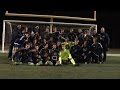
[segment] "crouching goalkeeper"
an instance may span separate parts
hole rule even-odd
[[[61,65],[67,62],[69,62],[69,59],[71,63],[75,66],[76,66],[76,64],[70,53],[70,52],[67,48],[66,50],[66,45],[64,44],[62,44],[62,48],[59,53],[59,59],[57,63],[55,64],[57,65]]]

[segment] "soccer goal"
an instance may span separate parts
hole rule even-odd
[[[3,26],[2,41],[2,48],[1,52],[4,53],[4,52],[8,52],[11,39],[12,35],[12,31],[13,33],[17,25],[22,25],[22,28],[28,30],[33,30],[35,26],[39,26],[39,29],[41,33],[45,31],[46,27],[50,26],[49,27],[50,34],[51,33],[53,32],[53,28],[56,27],[58,31],[59,30],[62,29],[66,30],[70,30],[71,28],[75,30],[78,29],[86,30],[86,29],[88,30],[93,28],[97,28],[97,24],[91,24],[75,23],[59,22],[54,21],[53,19],[62,19],[77,20],[82,20],[87,22],[88,21],[96,21],[96,12],[94,12],[94,18],[86,18],[76,17],[62,16],[46,15],[42,15],[26,14],[20,14],[10,13],[6,12],[6,17],[11,16],[11,17],[15,16],[20,17],[24,17],[28,18],[26,17],[33,18],[35,17],[40,18],[48,18],[50,19],[49,23],[48,21],[34,21],[18,20],[3,20]]]

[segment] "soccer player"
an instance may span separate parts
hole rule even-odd
[[[80,62],[82,62],[82,56],[81,58],[82,54],[82,49],[78,43],[79,43],[79,40],[75,40],[75,44],[71,47],[70,52],[72,56],[76,63],[77,64],[79,65]]]
[[[73,29],[70,29],[70,32],[68,33],[68,37],[70,41],[74,42],[74,41],[76,37],[75,33],[74,33]]]
[[[21,36],[22,32],[22,26],[21,25],[17,25],[17,28],[13,28],[12,31],[12,37],[10,43],[8,55],[8,57],[11,61],[12,57],[12,54],[14,43],[17,38]],[[11,24],[11,23],[10,22],[10,24]]]
[[[94,37],[93,39],[93,43],[90,48],[88,54],[86,58],[87,62],[87,63],[91,63],[91,59],[92,57],[92,61],[93,63],[97,63],[101,64],[102,62],[102,52],[103,48],[101,44],[96,40],[98,39]]]
[[[20,48],[24,47],[26,41],[29,37],[29,34],[27,33],[23,34],[22,35],[22,36],[17,38],[14,43],[13,50],[12,60],[14,61],[14,58],[16,53]]]
[[[30,49],[30,53],[31,61],[27,64],[32,65],[39,65],[39,63],[38,63],[41,59],[41,58],[39,50],[39,45],[37,43],[34,48],[31,50]]]
[[[57,47],[56,43],[53,43],[52,48],[50,51],[50,58],[54,66],[55,66],[58,61],[59,55],[59,49],[57,49]]]
[[[62,65],[64,63],[68,62],[70,60],[73,65],[75,66],[76,64],[70,53],[69,49],[66,49],[66,47],[63,43],[62,46],[62,48],[60,52],[59,53],[59,63],[58,61],[56,65]]]
[[[41,62],[42,60],[41,64],[44,65],[48,65],[48,62],[50,64],[52,63],[48,61],[50,61],[50,52],[48,48],[48,43],[46,43],[44,47],[45,48],[43,48],[40,50]]]
[[[79,44],[81,47],[84,42],[84,35],[82,29],[78,29],[77,37],[80,42],[79,43]]]
[[[100,37],[100,41],[103,47],[103,62],[106,62],[106,58],[108,49],[109,48],[110,40],[109,35],[105,32],[105,28],[103,26],[101,29]]]
[[[21,63],[21,62],[24,63],[29,63],[27,62],[31,61],[30,52],[30,43],[26,43],[25,46],[26,47],[20,48],[17,52],[16,50],[14,61],[14,63],[12,64],[17,65]]]

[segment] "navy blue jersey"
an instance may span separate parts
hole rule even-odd
[[[82,48],[78,45],[73,45],[70,50],[71,55],[74,56],[80,56],[82,53]]]
[[[108,47],[110,42],[110,39],[108,34],[106,33],[100,33],[100,41],[103,46],[104,47]]]
[[[44,57],[47,58],[48,57],[50,53],[49,54],[49,49],[47,48],[42,48],[40,51],[40,55],[43,59]]]
[[[16,39],[21,37],[22,33],[21,30],[17,29],[13,29],[12,32],[11,44],[12,43],[14,43]]]
[[[90,48],[90,51],[98,55],[101,54],[102,54],[102,52],[103,48],[101,44],[97,42],[98,43],[93,43]]]
[[[14,46],[21,47],[24,45],[26,38],[24,35],[22,36],[21,37],[16,39],[14,43]]]
[[[88,54],[90,48],[87,46],[83,46],[82,49],[82,53],[86,55]]]
[[[80,41],[79,43],[80,47],[84,42],[84,34],[82,33],[77,33],[78,40]]]
[[[50,48],[50,54],[51,60],[58,60],[59,52],[59,50],[57,49],[52,48],[51,50]]]
[[[68,35],[68,37],[70,41],[74,41],[76,37],[77,36],[73,33],[75,32],[69,32]]]
[[[87,41],[87,47],[90,47],[93,43],[93,36],[89,35],[85,35],[87,36],[83,39],[86,41]]]

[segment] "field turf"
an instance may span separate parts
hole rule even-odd
[[[7,54],[4,54],[0,53],[0,79],[120,79],[120,57],[108,56],[107,58],[107,62],[104,64],[90,64],[84,65],[86,64],[82,64],[79,66],[75,67],[71,65],[55,66],[37,66],[21,65],[15,65],[17,66],[12,65],[10,61],[7,58]]]

